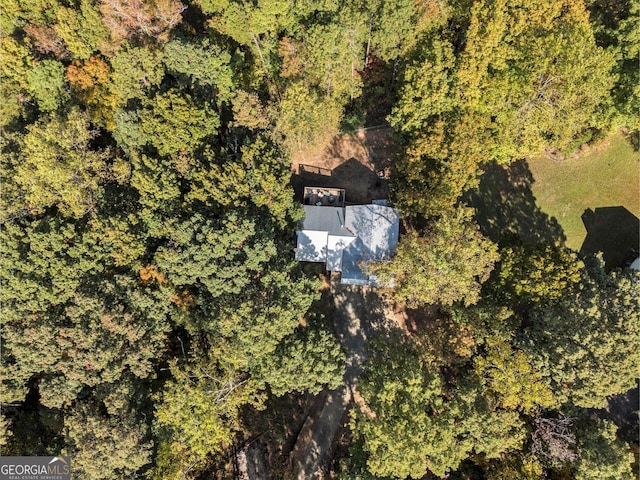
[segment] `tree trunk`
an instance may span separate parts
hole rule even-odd
[[[370,55],[371,39],[372,31],[373,18],[373,14],[372,12],[370,16],[369,27],[368,38],[366,51],[364,68],[366,69],[368,66],[369,59]]]
[[[266,62],[262,53],[258,38],[253,31],[248,31],[251,35],[255,45],[264,69],[271,82],[276,94],[279,101],[281,96],[276,82],[275,81],[268,70]]]

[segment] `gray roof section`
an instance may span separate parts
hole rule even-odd
[[[395,209],[380,205],[371,204],[367,205],[346,206],[345,227],[358,237],[363,259],[370,260],[380,260],[391,257],[394,253],[398,241],[399,229],[399,215]]]
[[[399,215],[395,209],[380,205],[371,204],[371,205],[346,206],[346,225],[358,238],[344,250],[342,260],[342,270],[341,283],[356,285],[377,285],[377,280],[372,276],[367,275],[360,267],[360,263],[387,259],[394,254],[398,239],[399,231]]]
[[[341,236],[355,236],[345,228],[345,213],[343,208],[335,207],[308,205],[304,205],[305,216],[302,222],[301,230],[325,231],[330,235]]]

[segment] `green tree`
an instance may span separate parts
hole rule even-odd
[[[136,47],[124,44],[110,60],[112,71],[111,78],[113,85],[113,91],[118,100],[118,104],[124,106],[131,99],[141,99],[153,92],[161,83],[165,73],[162,63],[163,56],[161,51],[140,47]]]
[[[319,95],[300,82],[291,85],[284,93],[279,108],[280,115],[276,127],[277,131],[284,135],[287,145],[291,151],[312,145],[318,144],[334,135],[337,131],[342,112],[342,108],[336,101]]]
[[[545,245],[530,246],[525,245],[504,248],[500,253],[499,284],[498,289],[501,295],[505,295],[509,301],[518,303],[522,302],[531,304],[556,301],[567,295],[571,295],[575,288],[579,286],[584,265],[578,258],[576,253],[565,248]]]
[[[531,454],[516,452],[512,452],[504,458],[490,463],[487,470],[487,480],[537,480],[544,477],[544,468],[540,461]]]
[[[230,363],[239,368],[251,370],[260,365],[263,360],[274,353],[282,341],[293,332],[317,296],[317,283],[291,271],[292,265],[281,261],[273,261],[266,266],[258,281],[245,288],[242,295],[234,297],[227,296],[220,298],[216,305],[217,315],[212,317],[215,321],[205,325],[206,331],[215,338],[220,336],[218,353]],[[296,390],[295,382],[287,391]]]
[[[179,205],[182,195],[180,188],[180,178],[171,162],[153,155],[142,154],[138,155],[134,154],[131,161],[131,178],[130,183],[140,194],[140,204],[147,208],[151,218],[156,220],[174,214]],[[158,236],[163,236],[171,225],[167,222],[166,228],[150,229],[152,234]],[[149,219],[146,215],[142,218]],[[156,234],[158,230],[162,232]]]
[[[460,456],[468,457],[474,454],[482,455],[485,459],[495,459],[502,458],[506,452],[521,450],[527,435],[525,423],[517,412],[496,408],[482,395],[481,391],[466,387],[462,387],[456,393],[463,406],[457,418],[451,423],[460,423],[463,429],[462,436],[470,440],[469,452],[462,451]],[[466,442],[460,441],[459,445],[464,446]]]
[[[488,0],[474,3],[469,12],[452,13],[452,23],[459,23],[461,31],[456,41],[449,29],[432,30],[416,48],[416,61],[407,70],[399,101],[390,118],[392,124],[407,142],[395,169],[395,195],[400,206],[416,215],[435,216],[443,209],[450,208],[465,190],[475,187],[483,164],[493,160],[507,164],[515,159],[540,153],[544,148],[554,148],[566,154],[590,139],[595,131],[607,129],[611,122],[611,108],[609,96],[615,77],[611,72],[614,62],[613,53],[597,47],[583,2],[578,1],[534,2],[527,0],[513,2]],[[455,47],[461,35],[464,39],[464,47],[456,51]]]
[[[179,39],[174,39],[167,43],[163,50],[163,61],[168,72],[186,77],[193,83],[205,87],[214,87],[220,102],[228,102],[234,89],[233,72],[230,66],[231,55],[214,44],[205,41],[201,44],[195,44]]]
[[[640,74],[636,68],[638,55],[640,54],[640,35],[637,28],[638,21],[640,17],[640,5],[636,2],[614,2],[598,0],[586,0],[589,9],[596,39],[599,46],[615,52],[616,63],[614,70],[616,77],[616,83],[610,92],[618,117],[615,122],[635,131],[640,127],[640,123],[636,114],[637,106],[640,100]]]
[[[636,352],[640,349],[639,310],[637,306],[639,292],[637,275],[632,272],[619,272],[605,273],[601,259],[592,259],[578,291],[560,300],[555,304],[538,304],[530,314],[531,327],[526,333],[523,348],[539,370],[549,375],[555,395],[564,402],[587,408],[602,408],[606,403],[607,396],[624,392],[633,387],[638,365]]]
[[[67,48],[75,58],[83,60],[89,59],[94,52],[108,50],[109,42],[109,32],[101,19],[100,13],[96,5],[89,0],[82,0],[80,4],[80,9],[73,8],[61,7],[57,12],[57,23],[54,27],[59,36],[64,40]]]
[[[364,42],[364,22],[360,21],[355,15],[350,15],[338,22],[329,25],[315,26],[306,33],[299,54],[303,69],[301,73],[304,77],[306,84],[316,86],[324,95],[344,101],[356,98],[360,96],[362,81],[357,71],[362,69],[362,46]]]
[[[81,217],[94,208],[101,181],[105,174],[108,151],[95,150],[90,146],[95,134],[92,130],[86,114],[74,109],[65,117],[46,118],[30,126],[24,138],[24,148],[15,172],[14,182],[22,189],[24,206],[32,213],[42,213],[46,208],[56,206],[66,216]]]
[[[153,148],[160,155],[178,155],[181,151],[189,152],[200,146],[206,138],[215,134],[220,124],[219,116],[208,102],[202,105],[197,105],[190,96],[174,89],[145,101],[145,107],[135,112],[121,111],[116,114],[114,135],[122,147],[130,153],[135,150],[145,147]]]
[[[3,258],[2,268],[4,284],[2,291],[3,315],[3,358],[11,375],[2,379],[8,387],[4,392],[14,396],[6,401],[22,400],[29,380],[37,381],[41,405],[58,408],[72,403],[82,388],[121,383],[129,374],[143,380],[152,375],[158,353],[163,350],[168,329],[167,316],[169,304],[167,292],[163,293],[160,284],[147,285],[128,275],[115,275],[107,273],[116,252],[109,251],[109,247],[117,249],[97,232],[85,231],[79,226],[59,218],[45,218],[25,227],[13,224],[4,225],[3,244],[9,246],[11,254]]]
[[[606,480],[629,478],[633,476],[632,467],[634,456],[627,445],[622,441],[616,438],[616,426],[607,420],[597,420],[593,422],[584,423],[576,429],[577,449],[578,457],[575,467],[574,474],[576,480],[585,480],[595,478]]]
[[[637,131],[640,127],[635,107],[640,101],[640,74],[635,67],[636,59],[640,53],[640,35],[636,27],[640,14],[640,5],[634,2],[629,2],[629,16],[620,22],[619,34],[618,38],[620,51],[617,68],[618,80],[615,86],[611,91],[614,97],[614,103],[621,114],[623,125]]]
[[[436,39],[424,46],[425,56],[421,63],[407,67],[404,76],[400,97],[390,117],[390,122],[394,129],[404,134],[413,134],[422,131],[445,114],[454,111],[458,105],[455,96],[456,83],[455,74],[455,58],[453,45],[445,39]]]
[[[298,220],[301,214],[300,207],[291,201],[294,193],[290,185],[290,163],[284,152],[265,137],[260,136],[253,141],[247,142],[240,148],[240,154],[217,162],[211,152],[206,152],[207,163],[203,157],[188,175],[191,182],[191,189],[185,198],[199,201],[211,208],[238,208],[252,204],[257,208],[267,213],[277,224],[280,228],[286,228],[291,219]]]
[[[11,120],[16,118],[20,115],[22,104],[21,98],[25,92],[30,91],[30,85],[27,79],[29,74],[33,67],[33,60],[30,54],[30,44],[26,38],[22,43],[7,35],[0,38],[0,55],[2,59],[0,63],[0,90],[3,100],[0,105],[0,127],[9,124]]]
[[[159,247],[155,255],[156,264],[171,283],[179,288],[183,288],[198,285],[202,291],[214,298],[227,294],[240,294],[265,267],[267,263],[277,252],[274,242],[269,236],[263,225],[258,225],[255,220],[247,216],[243,218],[236,213],[232,213],[220,220],[208,218],[196,213],[176,227],[166,245]]]
[[[40,109],[45,112],[51,112],[55,111],[70,98],[67,89],[65,74],[65,69],[62,63],[55,60],[44,60],[35,64],[35,67],[28,73],[27,78],[29,89],[37,101]]]
[[[16,28],[24,27],[27,23],[43,25],[49,25],[55,23],[57,9],[61,6],[59,2],[47,2],[43,0],[19,0],[14,3],[10,2],[5,15],[13,18],[7,19],[11,26],[6,32],[8,34]]]
[[[450,305],[454,302],[461,301],[467,306],[478,302],[481,285],[487,279],[498,257],[496,245],[483,236],[471,218],[471,213],[468,208],[462,207],[451,213],[443,212],[442,217],[433,222],[421,237],[416,231],[408,233],[399,242],[396,256],[389,261],[376,263],[370,266],[370,270],[384,286],[393,284],[392,292],[395,299],[411,307],[432,304]]]
[[[254,368],[254,377],[268,383],[270,391],[273,395],[279,396],[293,391],[317,394],[324,388],[334,389],[340,385],[344,371],[344,363],[345,357],[334,334],[326,328],[319,328],[315,325],[299,328],[280,343],[273,354],[265,358],[264,364]]]
[[[257,284],[247,284],[240,289],[224,292],[191,291],[191,301],[183,300],[180,315],[175,315],[194,335],[201,335],[210,346],[208,354],[195,354],[188,365],[173,365],[174,378],[165,387],[162,400],[157,409],[158,435],[160,439],[158,466],[165,465],[178,475],[192,465],[204,468],[210,458],[219,455],[243,429],[239,408],[247,404],[261,409],[265,398],[265,390],[269,383],[274,394],[282,394],[302,389],[316,391],[325,383],[334,384],[341,371],[338,363],[342,356],[335,339],[324,333],[294,334],[296,327],[316,296],[309,281],[303,278],[293,278],[287,270],[273,261],[260,276]],[[298,375],[309,372],[309,376],[302,381]],[[317,352],[320,347],[329,347],[328,351]],[[211,294],[218,297],[212,301]]]
[[[377,476],[388,476],[420,478],[434,465],[430,462],[430,452],[436,456],[448,450],[450,454],[449,460],[453,463],[462,459],[452,457],[451,450],[454,434],[440,423],[440,418],[432,414],[434,405],[442,389],[440,375],[429,372],[409,340],[404,341],[396,335],[392,344],[386,345],[382,342],[373,346],[372,359],[359,388],[372,414],[354,409],[351,429],[356,437],[364,440],[363,447],[368,457],[367,466],[370,473]],[[435,473],[442,472],[439,468]]]
[[[24,21],[21,17],[21,13],[20,2],[17,0],[7,0],[0,12],[0,29],[3,33],[3,38],[7,38],[14,33],[15,29],[23,25]]]
[[[552,391],[548,384],[548,380],[543,378],[541,374],[533,368],[523,352],[513,349],[510,345],[501,339],[487,339],[485,354],[476,356],[474,362],[477,375],[484,380],[489,388],[497,394],[497,399],[503,409],[521,409],[524,413],[529,413],[537,408],[549,409],[557,405],[556,404]]]
[[[613,85],[614,78],[610,72],[614,62],[613,54],[597,47],[583,2],[569,1],[541,3],[524,0],[516,3],[500,1],[474,4],[464,52],[458,74],[458,86],[464,107],[492,118],[490,129],[494,147],[489,147],[489,158],[507,161],[521,156],[532,155],[549,146],[569,152],[576,147],[589,129],[606,127],[607,119],[599,114],[607,109],[607,96]]]
[[[9,439],[12,435],[11,428],[10,430],[11,423],[10,419],[3,413],[0,417],[0,447],[5,451]]]
[[[249,68],[248,75],[256,84],[261,84],[265,79],[269,82],[266,89],[272,98],[279,96],[276,77],[280,62],[277,53],[279,34],[289,29],[298,28],[292,15],[292,6],[294,2],[287,0],[264,0],[255,3],[226,0],[199,0],[198,2],[204,13],[212,15],[209,25],[217,32],[229,37],[246,48],[250,52],[251,60],[246,64]]]
[[[485,144],[488,140],[487,127],[488,120],[478,114],[444,113],[443,118],[438,118],[410,141],[395,167],[396,173],[392,179],[392,188],[401,208],[413,216],[431,217],[440,215],[440,211],[453,209],[459,198],[464,192],[477,186],[481,171],[481,165],[488,160]]]
[[[364,2],[369,22],[370,34],[369,42],[372,50],[385,61],[395,60],[397,61],[407,56],[419,40],[421,32],[434,24],[445,24],[448,16],[446,11],[448,7],[444,2],[427,1],[417,2],[409,0],[396,0],[390,1],[371,0]]]
[[[471,376],[458,382],[457,386],[446,386],[438,372],[438,366],[433,359],[422,353],[410,339],[402,340],[397,336],[375,342],[360,387],[367,409],[355,410],[351,426],[356,438],[364,440],[362,447],[367,457],[367,468],[372,475],[380,476],[422,478],[428,471],[442,478],[455,469],[473,452],[490,459],[500,458],[503,453],[521,446],[525,438],[524,423],[517,413],[496,408],[483,396],[479,381]]]
[[[254,392],[249,377],[227,365],[216,366],[214,362],[207,362],[206,356],[197,363],[183,366],[173,364],[172,369],[173,379],[165,385],[162,398],[156,409],[156,424],[157,434],[160,440],[158,466],[164,468],[157,478],[185,475],[187,470],[199,463],[206,463],[209,456],[221,453],[232,441],[235,435],[241,429],[239,409],[243,404],[259,402]]]
[[[152,445],[148,438],[148,428],[131,412],[122,412],[117,415],[103,415],[99,404],[92,402],[84,402],[75,405],[71,413],[65,417],[65,435],[69,445],[64,453],[73,457],[73,467],[74,475],[100,480],[116,479],[126,477],[130,478],[151,461]]]
[[[32,320],[28,324],[12,322],[5,326],[3,334],[17,379],[27,380],[36,375],[39,379],[40,403],[55,408],[71,404],[84,387],[95,387],[105,384],[118,384],[127,373],[142,380],[152,375],[157,353],[164,348],[165,336],[168,329],[165,318],[168,302],[160,302],[161,296],[133,290],[127,299],[125,292],[136,284],[126,278],[119,278],[113,283],[101,282],[92,296],[76,293],[61,312],[31,313]],[[45,358],[37,359],[45,353]]]

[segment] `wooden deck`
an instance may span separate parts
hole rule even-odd
[[[344,189],[320,187],[304,187],[304,205],[343,207],[345,206],[346,194]]]

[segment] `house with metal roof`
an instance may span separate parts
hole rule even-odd
[[[378,202],[367,205],[333,206],[344,201],[344,191],[336,191],[306,187],[305,192],[304,218],[301,222],[297,231],[297,244],[294,257],[299,261],[318,262],[326,263],[326,270],[334,272],[341,272],[341,284],[377,285],[376,279],[363,271],[361,265],[365,263],[384,260],[393,257],[399,234],[399,216],[397,211],[383,202]]]

